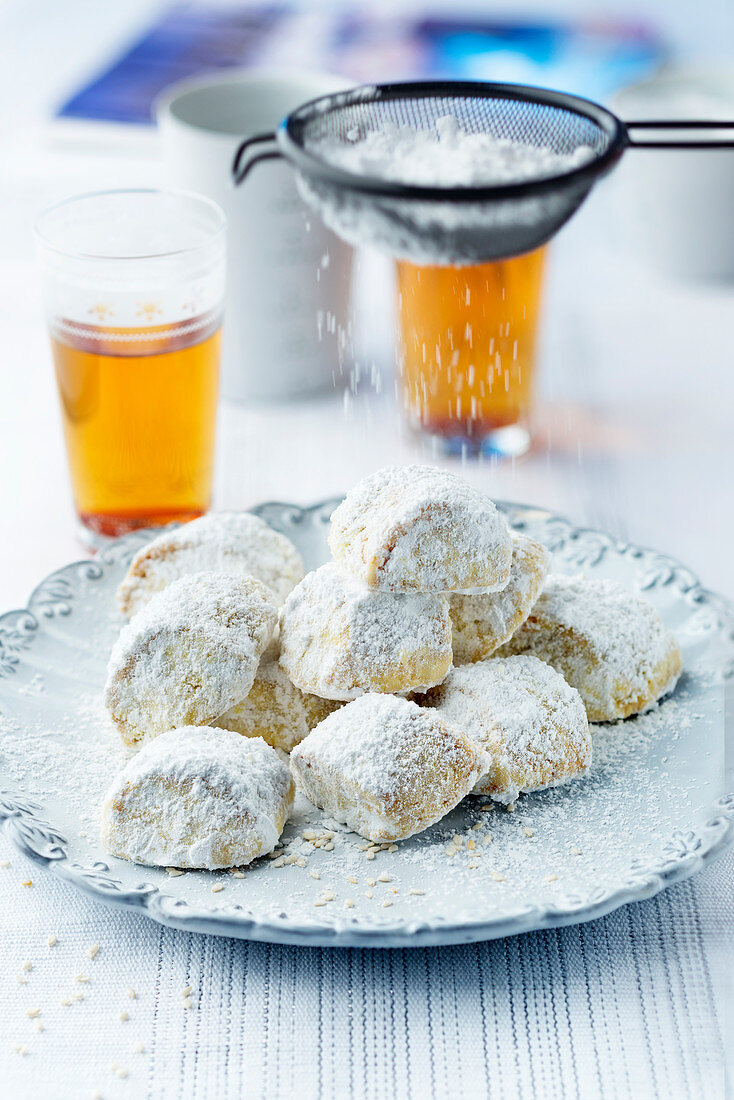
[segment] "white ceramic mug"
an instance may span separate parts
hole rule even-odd
[[[228,221],[228,293],[222,347],[222,394],[227,399],[282,398],[314,391],[339,382],[344,367],[338,326],[347,324],[352,251],[309,212],[297,192],[292,169],[282,161],[270,161],[257,166],[243,187],[234,187],[231,170],[235,153],[242,139],[275,129],[286,115],[303,102],[348,87],[348,80],[308,71],[270,69],[238,71],[184,81],[168,88],[155,104],[168,182],[213,198],[224,210]]]

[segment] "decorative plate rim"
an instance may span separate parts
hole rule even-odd
[[[711,816],[696,830],[673,829],[658,862],[632,869],[627,883],[600,891],[596,898],[541,906],[529,903],[524,910],[476,920],[384,920],[367,925],[363,919],[342,917],[328,923],[295,921],[284,912],[261,918],[237,903],[207,909],[167,894],[163,888],[144,881],[131,888],[124,887],[102,860],[85,867],[68,857],[67,839],[42,817],[39,805],[19,795],[0,790],[0,824],[17,850],[100,902],[141,913],[162,924],[181,929],[260,941],[309,946],[398,947],[468,943],[594,920],[628,903],[650,898],[669,885],[689,877],[724,852],[734,839],[734,791],[723,795],[710,805]],[[694,573],[671,556],[626,542],[589,527],[574,526],[568,519],[542,508],[508,502],[497,502],[516,527],[542,519],[553,537],[552,549],[576,543],[597,562],[609,548],[624,556],[649,561],[648,581],[641,587],[666,586],[674,589],[691,603],[709,607],[716,614],[717,630],[730,652],[720,671],[723,679],[734,679],[734,607],[725,598],[704,588]],[[104,576],[106,566],[113,566],[131,550],[149,540],[154,529],[148,528],[116,539],[95,559],[82,559],[53,572],[35,587],[25,608],[0,614],[0,676],[12,674],[45,618],[70,614],[74,580],[94,581]],[[249,510],[263,517],[287,514],[291,523],[303,523],[308,517],[325,523],[340,497],[305,506],[272,500]]]

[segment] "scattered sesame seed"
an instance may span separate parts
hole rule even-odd
[[[357,884],[358,881],[356,877],[349,875],[351,876],[347,876],[347,881],[348,881],[353,884]]]
[[[312,841],[317,838],[317,834],[311,830],[305,830],[301,835],[304,840]]]
[[[235,868],[231,870],[232,876],[239,879],[244,879],[245,875],[241,869]]]
[[[505,876],[500,873],[496,871],[491,871],[491,878],[497,882],[501,882],[505,881]]]
[[[374,860],[375,858],[375,853],[372,851],[367,851],[365,854],[365,858],[368,860]]]
[[[27,879],[25,880],[21,880],[21,885],[25,887],[31,887],[33,884],[31,879]]]
[[[121,1022],[125,1022],[129,1021],[130,1017],[127,1011],[124,1010],[120,1013],[119,1018]]]
[[[424,890],[417,888],[410,888],[409,892],[411,895],[422,896],[426,893]]]
[[[387,851],[390,853],[394,853],[398,851],[398,845],[393,843],[392,843],[388,846]]]
[[[317,907],[325,906],[327,904],[325,900],[319,898],[319,899],[314,900],[313,905]]]
[[[384,872],[378,875],[377,881],[384,883],[388,883],[392,881],[392,877]]]
[[[368,890],[364,892],[364,896],[369,899],[371,899],[375,896],[372,890]]]
[[[483,827],[483,825],[481,821],[477,821],[472,827],[472,831],[477,831]]]
[[[461,847],[463,843],[463,838],[458,834],[454,834],[452,840],[453,844],[457,847]]]
[[[277,868],[284,866],[286,859],[284,856],[278,856],[273,862],[273,866]]]
[[[489,812],[494,810],[494,803],[483,804],[480,808],[480,812]]]
[[[334,900],[336,896],[334,892],[326,890],[322,890],[322,895],[323,899],[328,902]]]
[[[5,860],[0,863],[0,869],[8,869],[11,865],[10,861],[9,860]]]
[[[575,848],[572,851],[574,855],[580,856],[582,853],[581,849]]]
[[[34,1019],[41,1015],[41,1008],[33,1008],[27,1010],[26,1014],[29,1018]]]
[[[320,879],[320,875],[319,872],[313,870],[309,872],[309,876],[314,879]]]
[[[77,992],[70,995],[71,1001],[77,1002],[81,1002],[84,998],[84,994],[81,992]]]
[[[129,1076],[129,1072],[127,1068],[122,1067],[117,1070],[117,1077],[120,1079],[125,1079]]]
[[[354,907],[355,903],[353,899],[349,898],[345,899],[345,907],[350,908]]]
[[[13,1049],[18,1054],[23,1057],[27,1055],[28,1051],[26,1046],[22,1044],[14,1044]]]
[[[367,886],[372,887],[376,886],[376,880],[374,879],[367,879],[366,882]]]
[[[51,934],[48,938],[47,943],[49,947],[55,947],[58,943],[58,938],[56,934]]]
[[[174,867],[167,867],[166,870],[167,874],[172,877],[178,877],[184,874],[181,869]]]
[[[138,1053],[145,1053],[145,1047],[142,1041],[137,1040],[134,1045],[134,1050]]]
[[[25,973],[31,971],[33,967],[33,963],[29,960],[25,960],[22,964],[22,969]]]
[[[523,831],[524,831],[524,835],[529,838],[533,837],[534,834],[533,831],[526,826]]]
[[[456,854],[456,849],[452,844],[445,849],[447,857],[454,857]]]
[[[323,846],[325,851],[330,851],[334,850],[334,845],[332,841],[329,841]]]
[[[366,852],[371,846],[370,844],[366,843],[362,843],[357,845],[357,850],[362,852]]]
[[[38,1032],[43,1032],[45,1029],[43,1024],[40,1019],[36,1019],[35,1022],[35,1027]]]
[[[545,881],[549,883],[552,882],[557,881],[558,877],[555,873],[550,873],[545,877]]]
[[[286,865],[290,865],[294,864],[299,857],[296,853],[291,853],[286,856],[284,861]]]
[[[491,843],[491,834],[487,834],[483,837],[482,842],[484,846],[485,846]]]
[[[476,862],[470,862],[468,865],[468,869],[477,869],[480,865]]]
[[[186,1011],[192,1009],[193,1005],[192,999],[189,996],[183,999],[183,1007]]]
[[[211,893],[216,893],[220,892],[224,890],[224,885],[221,883],[215,883],[211,888]]]
[[[391,899],[387,899],[383,900],[382,905],[382,907],[386,908],[392,906],[393,903]]]
[[[60,999],[60,1004],[65,1007],[66,1007],[70,1006],[71,1002],[69,998],[68,997],[64,997]]]
[[[76,975],[74,980],[78,983],[82,983],[82,984],[90,982],[90,977],[82,973]]]
[[[193,991],[192,987],[189,983],[182,989],[181,994],[183,997],[187,997],[191,995]]]
[[[129,999],[133,1000],[137,999],[137,995],[136,991],[132,988],[128,987],[126,991],[126,995],[127,995]]]
[[[514,813],[516,808],[514,803],[510,803],[505,806],[505,811],[508,813]]]
[[[28,979],[19,973],[16,977],[18,984],[24,985],[28,984]]]
[[[94,959],[98,953],[100,948],[98,943],[95,943],[87,949],[86,954],[89,959]]]
[[[470,839],[467,843],[467,849],[471,851],[475,850],[476,848],[476,844],[474,840]]]
[[[301,857],[295,860],[297,866],[304,867],[308,864],[305,858]]]

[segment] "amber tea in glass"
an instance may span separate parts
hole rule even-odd
[[[402,261],[398,263],[401,396],[410,425],[442,440],[447,450],[518,455],[529,447],[528,415],[532,404],[536,349],[536,339],[545,249],[503,261],[467,267],[418,266]]]
[[[197,517],[209,508],[212,487],[224,275],[224,218],[216,205],[197,196],[155,190],[83,196],[53,209],[39,220],[38,233],[43,262],[47,310],[74,500],[87,541],[95,545],[136,528]]]

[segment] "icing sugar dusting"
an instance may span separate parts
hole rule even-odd
[[[567,172],[591,161],[595,154],[589,146],[580,146],[570,153],[559,153],[547,146],[534,146],[484,133],[470,133],[462,129],[457,119],[449,115],[437,119],[434,130],[412,128],[386,121],[380,130],[371,130],[362,137],[356,132],[345,141],[329,136],[310,141],[308,148],[331,164],[357,174],[409,184],[443,187],[516,183]]]
[[[127,764],[108,789],[102,814],[102,839],[112,853],[148,865],[214,869],[245,864],[275,848],[292,802],[293,789],[288,767],[261,738],[244,738],[227,730],[198,727],[185,727],[168,731],[146,745]]]
[[[403,692],[425,688],[440,683],[451,666],[451,628],[447,601],[443,596],[412,592],[400,593],[372,591],[348,575],[333,561],[308,574],[289,596],[281,612],[281,664],[290,678],[302,691],[333,699],[349,700],[367,692]]]

